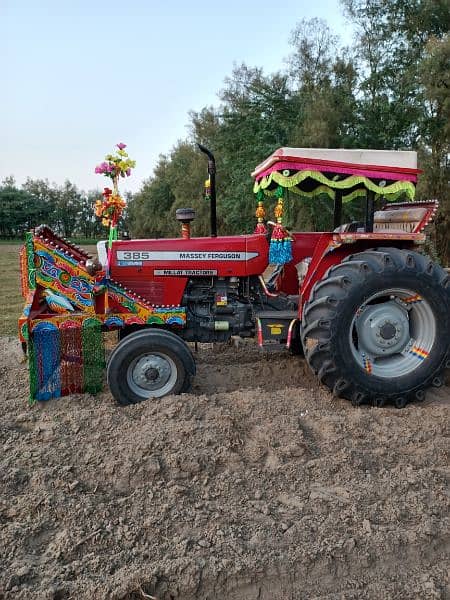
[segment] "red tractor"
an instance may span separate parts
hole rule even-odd
[[[100,266],[45,227],[35,230],[23,259],[25,266],[34,252],[35,282],[21,325],[27,320],[29,332],[22,337],[34,344],[34,357],[41,352],[37,336],[56,324],[62,335],[54,364],[36,366],[34,398],[43,399],[74,391],[70,372],[75,362],[66,350],[70,322],[74,334],[77,314],[90,314],[89,321],[97,320],[99,330],[119,328],[119,341],[107,364],[107,380],[112,393],[120,405],[187,391],[197,368],[188,342],[225,342],[233,336],[256,337],[260,346],[283,344],[294,354],[303,354],[314,373],[335,395],[351,400],[354,405],[392,403],[401,408],[411,401],[423,399],[426,387],[440,385],[449,354],[450,308],[447,272],[420,251],[426,239],[423,231],[437,210],[436,201],[412,202],[418,173],[415,153],[368,150],[279,149],[253,171],[258,202],[256,232],[243,236],[216,236],[215,160],[206,147],[199,148],[208,155],[209,195],[211,202],[211,236],[191,239],[189,226],[195,215],[192,209],[179,209],[176,216],[183,226],[181,239],[115,240],[107,253],[106,242],[99,242]],[[289,233],[282,225],[283,202],[289,193],[312,197],[323,193],[335,201],[332,232]],[[54,254],[59,247],[59,256],[71,256],[75,263],[71,272],[75,293],[67,293],[55,268],[69,271]],[[347,201],[363,196],[364,215],[357,221],[342,223]],[[70,301],[73,310],[52,314],[51,303],[42,299],[47,287],[47,298],[54,292]],[[264,199],[275,198],[276,222],[265,222]],[[86,365],[91,358],[88,349],[78,353]],[[60,368],[60,383],[48,383]],[[88,286],[83,297],[78,279]],[[80,383],[76,391],[91,388]],[[270,262],[274,268],[266,278]]]

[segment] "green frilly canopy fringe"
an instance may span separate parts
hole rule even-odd
[[[260,180],[255,182],[253,190],[256,194],[262,192],[267,196],[276,196],[276,189],[268,189],[275,184],[304,197],[314,197],[321,194],[326,194],[334,200],[336,190],[348,190],[347,194],[343,193],[343,201],[347,202],[357,197],[365,195],[365,190],[371,190],[376,194],[392,201],[405,194],[409,200],[413,200],[415,195],[415,185],[409,181],[396,181],[388,185],[382,186],[376,184],[370,179],[364,176],[354,175],[349,176],[342,180],[331,179],[319,171],[304,170],[287,176],[275,170]],[[308,178],[317,182],[317,187],[310,191],[302,191],[301,184]]]

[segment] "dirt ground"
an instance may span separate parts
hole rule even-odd
[[[137,599],[182,600],[397,599],[449,598],[449,431],[450,389],[432,390],[424,403],[402,409],[353,408],[345,401],[335,400],[315,383],[303,360],[282,353],[263,355],[253,345],[204,347],[198,354],[198,373],[191,393],[126,408],[116,407],[107,391],[97,396],[77,395],[27,408],[27,371],[17,341],[4,337],[0,339],[0,449],[0,597],[19,599]]]

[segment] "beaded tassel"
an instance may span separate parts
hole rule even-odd
[[[275,206],[274,213],[276,220],[275,226],[273,227],[269,251],[269,262],[272,264],[286,264],[292,260],[292,239],[287,231],[282,225],[283,207],[283,189],[280,185],[274,194],[278,197],[277,205]]]
[[[254,233],[261,234],[265,234],[267,233],[267,229],[264,221],[266,214],[266,212],[264,208],[262,200],[258,200],[258,206],[256,210],[255,215],[257,219],[257,224]]]

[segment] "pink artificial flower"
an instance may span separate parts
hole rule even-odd
[[[119,149],[120,150],[126,149],[127,145],[121,142],[116,145]]]
[[[95,169],[95,173],[97,174],[101,174],[102,172],[102,170],[100,166],[96,166]]]

